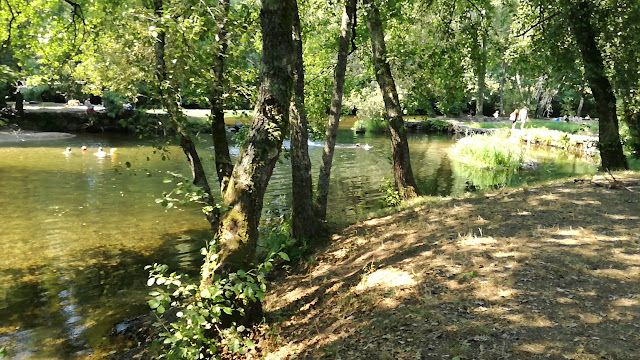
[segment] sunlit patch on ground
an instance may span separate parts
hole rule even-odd
[[[308,272],[279,281],[265,303],[266,310],[275,312],[282,320],[276,323],[269,359],[453,359],[523,359],[636,360],[640,334],[640,230],[638,224],[640,201],[624,201],[640,195],[570,180],[546,186],[503,190],[473,198],[442,200],[355,225],[335,236],[331,247]],[[285,307],[282,303],[289,293],[295,294]]]
[[[357,291],[362,291],[371,288],[375,288],[379,290],[382,290],[394,287],[407,287],[416,285],[416,282],[411,274],[401,270],[393,268],[384,268],[365,275],[355,289]]]

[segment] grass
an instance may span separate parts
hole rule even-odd
[[[533,120],[526,123],[525,128],[544,128],[550,130],[555,130],[573,134],[577,134],[593,136],[598,135],[599,126],[597,122],[590,122],[592,123],[583,122],[579,123],[575,122],[559,122],[544,120]],[[469,125],[478,128],[512,128],[512,122],[490,122],[488,123],[473,123]],[[517,123],[516,127],[520,128],[520,123]]]
[[[372,118],[368,119],[360,119],[355,122],[352,128],[357,131],[365,131],[366,133],[370,133],[381,134],[387,132],[389,126],[387,121],[383,119],[379,118]]]
[[[497,133],[490,135],[476,135],[463,138],[458,141],[453,149],[454,158],[470,163],[474,163],[486,168],[510,168],[514,169],[522,166],[524,159],[524,154],[520,145],[509,138],[505,138],[502,133]]]

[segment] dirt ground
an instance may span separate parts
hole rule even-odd
[[[601,359],[640,359],[640,198],[639,173],[614,173],[618,183],[601,175],[591,178],[565,180],[543,185],[503,190],[462,199],[423,200],[394,214],[371,219],[352,226],[335,235],[327,249],[309,261],[307,267],[275,282],[264,304],[270,324],[254,358],[279,359]]]

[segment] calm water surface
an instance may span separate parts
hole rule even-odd
[[[176,270],[197,271],[201,261],[198,250],[211,234],[201,213],[195,208],[165,210],[153,201],[172,186],[162,181],[168,171],[190,174],[180,148],[171,146],[169,158],[165,162],[150,143],[130,138],[102,136],[79,136],[72,139],[13,143],[0,143],[0,338],[0,346],[8,346],[11,359],[100,359],[113,349],[108,337],[113,324],[121,320],[147,311],[144,266],[155,262],[169,263]],[[529,156],[546,162],[535,170],[515,174],[479,171],[462,166],[448,157],[447,150],[454,142],[447,137],[419,135],[410,137],[412,165],[420,187],[431,195],[456,195],[473,188],[517,183],[556,176],[592,173],[596,168],[578,156],[551,154],[547,151],[529,150]],[[382,137],[360,137],[349,131],[340,131],[333,165],[329,213],[330,220],[343,223],[353,221],[361,214],[378,207],[381,196],[378,190],[384,179],[392,180],[389,139]],[[277,166],[268,189],[265,211],[267,217],[286,211],[290,189],[290,170],[285,161]],[[116,157],[100,159],[92,155],[98,146],[119,148]],[[322,147],[313,143],[310,149],[316,180]],[[211,144],[204,140],[200,145],[210,173],[214,166],[207,149]],[[354,147],[355,142],[374,146],[369,150]],[[66,146],[74,148],[71,156],[61,154]],[[86,153],[79,152],[80,145],[90,146]]]

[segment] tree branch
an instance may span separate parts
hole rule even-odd
[[[5,51],[10,45],[12,34],[12,30],[13,22],[15,21],[16,17],[16,13],[14,13],[13,9],[9,1],[5,0],[6,3],[10,13],[11,13],[11,18],[8,23],[7,26],[7,38],[3,41],[2,46],[0,49],[0,53]]]
[[[357,10],[353,15],[353,23],[351,29],[351,35],[350,39],[351,43],[351,49],[349,53],[349,55],[350,55],[357,50],[357,47],[355,41],[357,30],[356,32],[357,22]]]
[[[521,33],[512,37],[512,38],[516,38],[521,37],[525,35],[530,31],[539,26],[545,22],[560,14],[560,10],[546,17],[541,19],[537,22]]]

